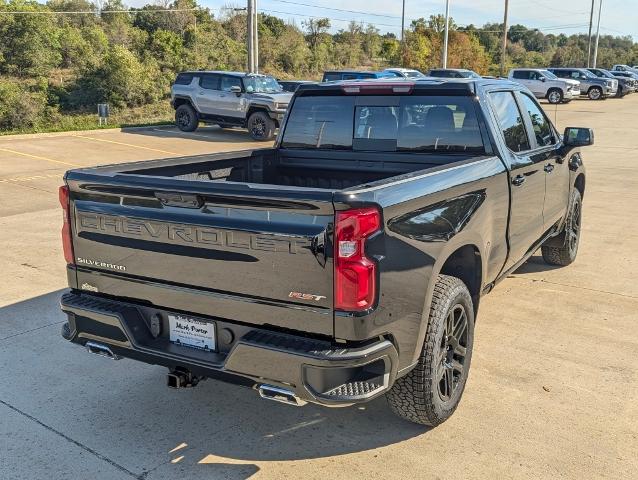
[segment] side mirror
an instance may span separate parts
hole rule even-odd
[[[563,141],[564,145],[569,146],[575,147],[582,146],[589,146],[594,144],[594,134],[593,129],[588,128],[576,127],[567,127],[564,132]]]
[[[236,85],[230,87],[230,92],[237,94],[235,95],[240,95],[242,91],[241,87]]]
[[[546,77],[542,77],[540,78],[541,82],[546,82]]]

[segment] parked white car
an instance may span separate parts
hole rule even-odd
[[[544,69],[520,68],[510,70],[508,77],[509,79],[525,86],[538,98],[546,98],[551,104],[566,103],[580,96],[580,82],[572,79],[561,79],[549,71]]]
[[[422,78],[427,77],[423,73],[417,70],[404,68],[386,68],[384,72],[395,76],[405,78]]]

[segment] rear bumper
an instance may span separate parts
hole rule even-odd
[[[172,344],[168,339],[168,311],[116,300],[82,292],[73,291],[62,295],[61,308],[68,316],[68,326],[63,335],[74,343],[84,345],[89,341],[105,345],[117,356],[134,359],[145,363],[162,365],[172,369],[186,369],[194,374],[255,388],[265,384],[289,390],[302,400],[327,406],[345,406],[368,401],[386,392],[394,383],[398,367],[398,354],[392,342],[382,339],[346,346],[336,346],[329,341],[310,338],[195,316],[199,320],[215,322],[217,352],[198,350]]]

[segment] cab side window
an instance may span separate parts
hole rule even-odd
[[[199,83],[201,88],[211,90],[219,90],[219,86],[220,80],[219,75],[210,74],[206,74],[201,77]]]
[[[221,88],[219,88],[223,91],[230,91],[231,87],[236,86],[241,88],[241,78],[237,77],[225,75],[221,77]]]
[[[526,71],[522,71],[518,70],[520,71],[514,71],[513,74],[513,78],[518,79],[526,79],[524,80],[531,79],[531,77],[530,72]]]
[[[525,93],[521,93],[522,102],[531,122],[534,134],[538,147],[553,145],[557,142],[551,124],[540,107],[538,106],[537,102]]]
[[[531,149],[522,116],[516,103],[513,92],[509,91],[501,91],[499,92],[493,92],[489,94],[500,126],[507,146],[514,152],[521,152]]]

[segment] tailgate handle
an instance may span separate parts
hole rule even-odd
[[[162,204],[166,206],[172,206],[186,208],[201,208],[203,201],[198,195],[190,194],[186,194],[175,192],[155,192],[155,197],[159,199]]]

